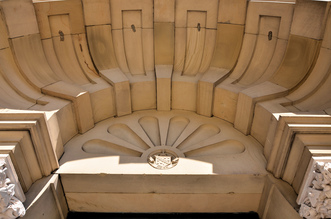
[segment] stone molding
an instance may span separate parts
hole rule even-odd
[[[265,147],[272,148],[271,151],[267,166],[267,170],[273,173],[276,178],[280,178],[283,176],[288,157],[287,156],[291,150],[291,145],[293,137],[297,134],[331,134],[331,117],[328,115],[320,115],[316,116],[307,114],[307,115],[302,114],[298,115],[292,114],[283,114],[279,116],[279,120],[275,133],[271,130],[269,131]],[[276,114],[273,115],[277,116]]]
[[[43,113],[37,113],[30,111],[7,111],[1,112],[0,121],[0,131],[29,131],[31,138],[35,151],[43,176],[47,176],[51,174],[55,170],[59,167],[57,157],[54,151],[54,148],[57,147],[55,142],[51,140],[49,128],[47,122],[46,115]]]

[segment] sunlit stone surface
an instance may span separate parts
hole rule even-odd
[[[265,168],[266,162],[262,154],[262,146],[250,136],[245,136],[236,130],[228,123],[216,118],[207,118],[190,112],[180,111],[159,112],[155,111],[140,111],[130,115],[106,120],[99,123],[91,130],[82,135],[77,136],[67,143],[64,156],[60,160],[60,168],[56,173],[88,173],[99,172],[111,174],[225,174],[266,174]],[[152,153],[163,149],[176,154],[179,158],[178,163],[175,167],[168,170],[159,170],[152,168],[148,163],[148,156]]]
[[[47,218],[54,219],[65,219],[70,211],[85,212],[170,213],[179,212],[257,212],[262,219],[301,218],[299,211],[308,217],[322,217],[329,214],[327,196],[329,189],[319,177],[310,185],[311,161],[320,158],[325,160],[330,156],[331,128],[331,1],[317,0],[69,0],[2,0],[0,5],[0,153],[12,160],[12,172],[17,174],[16,185],[23,190],[15,193],[26,208],[25,219]],[[302,201],[307,196],[306,190],[310,187],[310,204]]]
[[[130,212],[135,205],[133,212],[161,212],[165,210],[175,212],[204,212],[221,211],[225,212],[240,211],[257,211],[257,204],[263,189],[263,178],[267,173],[265,169],[266,161],[262,155],[262,146],[250,136],[245,136],[233,128],[229,123],[216,118],[209,118],[198,115],[192,112],[178,111],[159,112],[151,110],[147,111],[135,112],[130,115],[106,120],[99,123],[91,130],[82,135],[77,136],[67,143],[64,156],[60,160],[60,169],[56,172],[61,175],[69,206],[75,211],[91,211],[104,212],[106,208],[116,212]],[[162,162],[159,167],[151,165],[151,155],[156,154],[162,154],[162,150],[166,153],[175,155]],[[192,199],[190,205],[178,205],[178,201],[184,199]],[[206,206],[202,205],[202,202],[207,199],[219,204]],[[240,198],[242,205],[229,206]],[[124,205],[116,200],[125,200],[129,198]],[[203,182],[195,185],[191,182],[199,181]],[[136,199],[130,199],[134,194],[138,195]],[[83,197],[91,195],[89,200]],[[150,193],[162,192],[158,195]],[[226,180],[227,187],[223,184]],[[178,194],[177,199],[173,194]],[[109,203],[105,200],[113,200]],[[154,157],[152,159],[163,159]]]

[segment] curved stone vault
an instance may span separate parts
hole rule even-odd
[[[331,187],[330,148],[331,134],[331,10],[329,1],[296,0],[32,0],[2,0],[0,6],[0,152],[5,155],[5,164],[12,167],[7,175],[17,188],[16,197],[25,204],[27,218],[41,218],[43,214],[50,218],[65,218],[69,211],[102,212],[257,212],[261,218],[331,218],[328,192]],[[10,206],[0,206],[4,210]]]

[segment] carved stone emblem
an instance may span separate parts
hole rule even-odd
[[[157,169],[163,170],[172,168],[177,165],[177,164],[179,160],[178,156],[173,152],[172,152],[165,150],[161,150],[159,151],[155,151],[149,155],[147,160],[149,164],[153,167]]]

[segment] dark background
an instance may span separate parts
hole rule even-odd
[[[87,213],[69,212],[67,219],[104,219],[108,218],[113,219],[205,219],[203,218],[210,219],[259,219],[258,214],[254,212],[246,213]]]

